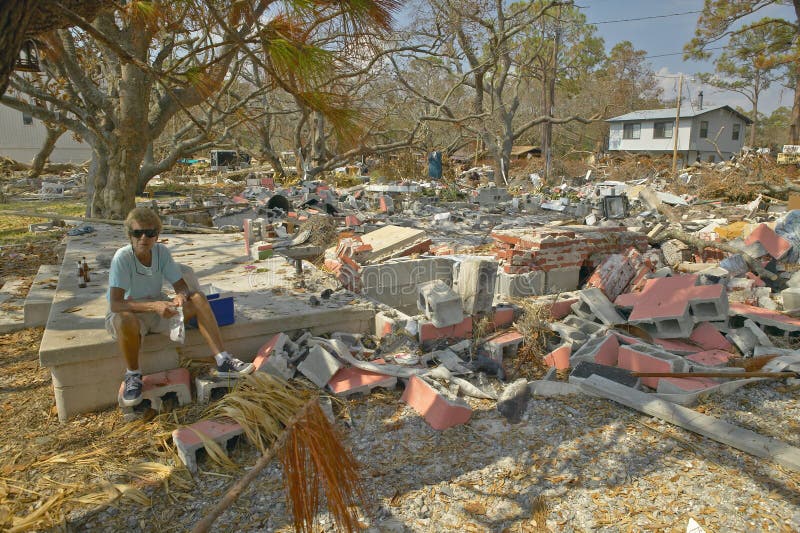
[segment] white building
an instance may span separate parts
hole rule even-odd
[[[746,126],[752,123],[750,119],[727,105],[702,109],[681,108],[679,117],[677,141],[678,156],[686,165],[698,159],[705,161],[716,161],[720,158],[714,143],[726,160],[740,151],[744,145]],[[674,134],[676,117],[676,108],[666,109],[642,110],[615,117],[607,120],[610,124],[609,142],[608,151],[620,151],[653,155],[673,154],[675,142]]]
[[[46,137],[46,129],[43,123],[27,114],[0,104],[0,156],[7,157],[23,163],[29,164],[40,150]],[[70,131],[66,131],[58,140],[49,159],[50,163],[83,163],[91,158],[91,148],[87,143],[76,141]]]

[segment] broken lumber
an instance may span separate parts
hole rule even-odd
[[[743,258],[751,271],[761,277],[773,281],[777,280],[778,276],[766,270],[760,265],[756,259],[740,250],[725,243],[714,241],[715,242],[706,241],[690,235],[679,229],[671,227],[657,234],[651,241],[652,244],[657,244],[672,239],[676,239],[688,245],[701,250],[707,248],[717,249],[732,254],[740,254]]]
[[[603,397],[649,415],[666,421],[690,431],[758,457],[765,458],[796,472],[800,472],[800,449],[773,438],[760,435],[754,432],[664,400],[652,396],[596,375],[592,375],[579,385],[581,389],[595,395]]]

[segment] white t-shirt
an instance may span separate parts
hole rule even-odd
[[[130,245],[118,249],[112,260],[109,275],[109,288],[107,296],[110,303],[110,291],[112,287],[120,288],[125,290],[124,298],[136,300],[145,299],[161,299],[162,290],[164,279],[172,285],[183,277],[180,268],[173,259],[168,249],[160,243],[156,243],[152,250],[152,257],[151,266],[147,267],[140,263],[136,257]]]

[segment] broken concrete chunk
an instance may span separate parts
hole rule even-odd
[[[454,276],[454,288],[461,297],[463,310],[469,315],[490,313],[494,297],[498,263],[492,260],[474,258],[470,258],[456,264],[453,268],[458,272]]]
[[[308,355],[297,367],[298,370],[318,387],[323,388],[343,365],[332,355],[320,345],[314,345],[310,350]]]
[[[606,325],[612,326],[618,324],[623,324],[627,321],[619,314],[614,306],[600,289],[596,288],[589,288],[578,292],[580,301],[572,306],[573,310],[580,316],[591,319],[596,319]]]

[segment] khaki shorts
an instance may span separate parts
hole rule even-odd
[[[150,333],[156,333],[169,334],[169,325],[170,319],[161,317],[158,313],[151,312],[145,313],[136,313],[138,319],[140,324],[140,334],[142,337]],[[115,341],[117,338],[117,334],[114,322],[115,313],[109,311],[105,318],[105,326],[107,331]]]

